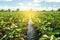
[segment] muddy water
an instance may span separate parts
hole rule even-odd
[[[33,27],[32,26],[32,20],[31,16],[28,23],[28,27],[27,36],[27,40],[35,40],[35,31]]]

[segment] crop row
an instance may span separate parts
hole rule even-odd
[[[34,16],[36,17],[31,19],[33,19],[33,27],[36,29],[37,37],[38,35],[37,40],[39,40],[60,40],[60,12],[36,12],[34,13],[38,15]],[[40,39],[38,39],[38,38],[39,38]]]

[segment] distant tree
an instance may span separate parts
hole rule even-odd
[[[18,7],[16,10],[17,11],[19,11]]]
[[[51,11],[56,11],[52,9]]]
[[[0,12],[3,12],[5,10],[1,9]]]
[[[9,9],[6,11],[10,12],[12,10]]]
[[[46,10],[43,10],[44,13]]]
[[[59,7],[57,11],[60,11],[60,9]]]

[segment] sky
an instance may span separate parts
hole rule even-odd
[[[56,9],[60,8],[60,0],[0,0],[0,9],[5,9],[5,10],[9,9],[14,10],[18,8],[21,10],[27,10],[31,9],[36,10],[53,10],[51,9],[58,10]]]

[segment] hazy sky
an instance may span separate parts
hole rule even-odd
[[[18,8],[22,10],[27,10],[32,8],[34,10],[44,10],[42,9],[48,10],[55,9],[55,10],[60,7],[60,0],[0,0],[0,9],[14,9]]]

